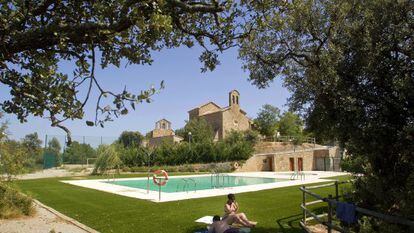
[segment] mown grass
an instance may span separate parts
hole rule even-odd
[[[114,232],[125,233],[129,232],[168,233],[176,233],[180,232],[191,233],[198,229],[205,227],[194,222],[194,220],[206,215],[222,214],[226,197],[222,196],[162,203],[156,203],[112,194],[91,189],[83,188],[59,182],[62,178],[45,179],[18,181],[17,184],[22,191],[32,196],[47,205],[101,232]],[[259,223],[252,233],[258,233],[279,232],[290,233],[303,232],[298,224],[302,214],[299,206],[302,200],[302,193],[298,190],[299,186],[247,193],[237,194],[237,199],[240,205],[241,211],[246,213],[248,217]],[[316,191],[320,195],[326,196],[334,193],[334,188],[324,188]],[[120,177],[132,177],[138,175],[123,175]],[[320,211],[324,207],[320,205],[315,207]],[[350,177],[338,177],[339,180],[344,180]],[[103,177],[88,177],[92,179]],[[74,177],[64,179],[78,179]]]

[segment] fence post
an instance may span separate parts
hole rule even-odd
[[[303,198],[302,204],[304,208],[303,211],[303,223],[306,227],[306,217],[307,219],[306,214],[306,192],[303,190],[305,190],[305,186],[303,184],[302,188]]]
[[[332,199],[332,195],[329,195],[328,198],[328,224],[327,229],[328,227],[328,233],[332,233],[332,211],[333,213],[332,209],[332,205],[331,201]]]
[[[338,201],[339,201],[339,189],[338,191],[339,187],[338,181],[335,181],[335,200]]]

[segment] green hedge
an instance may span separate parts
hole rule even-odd
[[[220,170],[227,171],[232,171],[232,165],[227,165],[222,168],[218,168],[217,164],[239,161],[246,161],[253,153],[256,140],[255,135],[250,132],[230,132],[224,141],[214,142],[210,140],[196,142],[166,143],[160,145],[154,148],[143,147],[134,145],[126,146],[120,143],[115,143],[110,146],[101,146],[98,150],[98,159],[95,165],[94,173],[104,173],[105,171],[117,168],[121,168],[125,171],[138,172],[145,172],[148,166],[157,167],[163,167],[165,170],[168,165],[170,171],[184,172]],[[207,167],[199,167],[187,164],[215,164]],[[214,169],[210,166],[216,166]]]

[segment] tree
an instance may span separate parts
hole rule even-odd
[[[208,123],[207,121],[201,118],[199,119],[193,119],[187,122],[184,128],[184,130],[179,130],[177,131],[179,136],[183,137],[185,141],[189,142],[190,141],[195,143],[200,142],[212,142],[214,138],[214,132],[212,128]],[[191,136],[190,134],[191,131]]]
[[[106,146],[103,145],[98,148],[97,154],[98,152],[98,158],[95,164],[95,167],[93,173],[96,174],[107,174],[110,170],[115,169],[119,171],[119,167],[122,163],[121,159],[119,158],[119,154],[116,149],[115,146],[116,145]]]
[[[125,147],[130,147],[137,146],[139,147],[143,141],[144,140],[144,136],[139,132],[127,131],[123,131],[125,132],[122,132],[118,139],[118,142],[122,144]]]
[[[48,147],[46,149],[47,152],[52,153],[55,157],[58,165],[59,164],[62,162],[61,159],[61,145],[58,139],[54,137],[48,142]]]
[[[6,180],[10,181],[17,175],[21,174],[25,172],[25,165],[27,162],[27,153],[18,141],[11,140],[7,140],[3,142],[0,142],[0,173],[5,175]],[[2,180],[4,176],[0,176],[0,180]]]
[[[33,161],[34,159],[34,162],[39,164],[43,163],[42,158],[42,149],[41,144],[42,146],[42,140],[40,140],[37,133],[35,132],[36,133],[29,134],[24,137],[22,141],[22,144],[25,149],[26,149],[28,154]]]
[[[1,122],[0,125],[0,142],[1,142],[6,139],[7,139],[7,133],[8,123],[6,122]],[[0,120],[3,116],[3,114],[0,110]]]
[[[244,62],[244,67],[250,71],[250,80],[259,87],[264,87],[277,77],[282,77],[286,86],[292,93],[289,103],[292,110],[302,113],[306,116],[306,124],[316,136],[336,138],[358,164],[364,163],[357,168],[349,165],[350,171],[363,170],[363,176],[356,178],[354,199],[358,205],[383,212],[413,218],[414,214],[414,207],[411,193],[414,191],[414,164],[412,159],[414,155],[414,127],[413,123],[414,109],[414,18],[414,1],[368,0],[361,1],[343,0],[328,1],[254,1],[250,7],[261,10],[263,17],[258,17],[250,23],[257,26],[248,39],[242,41],[240,56]],[[380,221],[377,232],[408,232],[408,229],[396,229]]]
[[[1,122],[0,131],[0,174],[5,174],[0,176],[0,180],[1,182],[4,178],[9,181],[13,179],[13,177],[19,174],[24,173],[24,166],[27,160],[27,154],[22,148],[19,142],[9,139],[7,134],[8,122]],[[3,116],[2,111],[0,113],[0,120]]]
[[[71,145],[66,148],[63,154],[63,158],[64,162],[72,164],[84,164],[86,163],[88,158],[96,158],[96,152],[89,144],[81,143],[74,141]]]
[[[262,106],[262,107],[259,111],[258,115],[257,116],[255,120],[254,118],[254,123],[260,133],[261,134],[267,137],[273,137],[275,134],[277,127],[277,123],[280,118],[280,110],[276,107],[273,106],[269,104],[266,104]]]
[[[57,154],[59,154],[61,150],[61,145],[58,139],[54,137],[48,142],[48,147],[47,147],[49,151],[51,151]]]
[[[99,63],[103,69],[111,65],[119,67],[124,60],[128,64],[152,64],[152,51],[183,46],[191,47],[197,42],[204,50],[199,58],[204,64],[202,71],[211,70],[219,63],[217,53],[234,46],[234,39],[243,36],[234,24],[241,13],[232,1],[206,1],[150,0],[146,1],[124,0],[110,2],[72,1],[44,1],[8,1],[0,6],[1,19],[7,19],[0,26],[0,61],[1,73],[0,82],[10,89],[11,98],[0,105],[6,113],[15,114],[21,122],[26,122],[29,115],[48,118],[52,126],[61,128],[67,133],[68,145],[71,141],[70,130],[62,124],[67,120],[83,119],[85,106],[94,88],[98,91],[95,118],[85,122],[90,126],[97,125],[103,127],[105,122],[110,121],[114,118],[128,113],[129,109],[135,109],[135,105],[142,102],[151,102],[151,97],[158,91],[154,87],[137,93],[128,91],[126,87],[120,94],[104,89],[95,76],[95,64]],[[59,66],[65,61],[73,64],[73,76],[60,72]],[[114,104],[102,106],[109,101]],[[159,87],[163,89],[163,82]]]
[[[298,137],[303,134],[302,133],[303,127],[303,122],[299,115],[293,113],[289,111],[285,112],[284,112],[277,124],[277,128],[278,132],[280,132],[281,135]]]

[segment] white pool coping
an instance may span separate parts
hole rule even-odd
[[[159,199],[159,192],[149,190],[148,194],[146,189],[135,188],[108,183],[105,182],[109,179],[78,180],[62,180],[61,182],[82,187],[94,189],[114,194],[135,198],[147,200],[154,202],[163,202],[183,200],[226,195],[230,193],[241,193],[272,189],[284,187],[331,181],[328,179],[323,179],[327,177],[346,175],[349,173],[339,172],[332,172],[310,171],[305,172],[305,180],[295,180],[281,181],[273,183],[220,188],[183,192],[175,192],[173,193],[161,192],[161,199]],[[234,176],[262,177],[265,178],[276,178],[289,179],[293,172],[241,172],[239,173],[226,173],[227,175]],[[194,177],[211,176],[211,174],[204,174],[201,175],[170,176],[170,178],[179,177],[183,178],[188,177]],[[148,177],[140,177],[138,178],[123,178],[115,179],[116,181],[123,180],[146,180]],[[150,176],[150,182],[152,182],[152,178]]]

